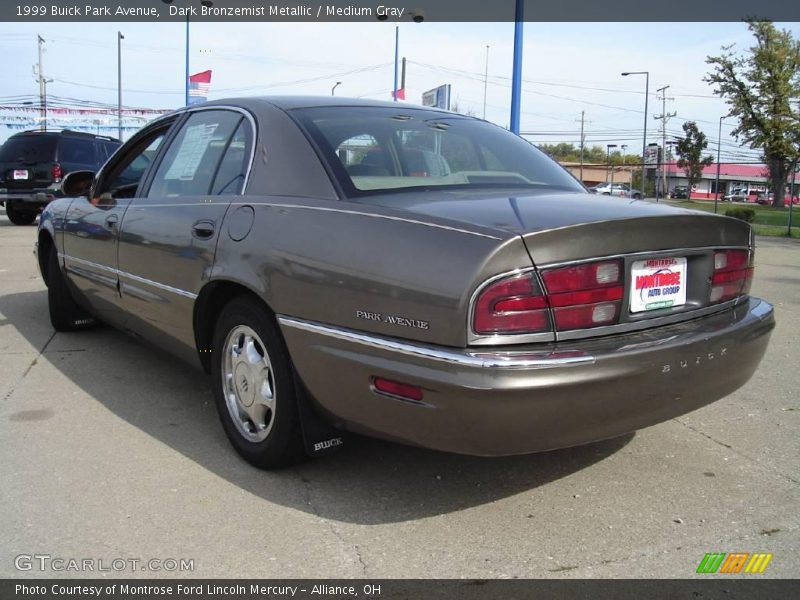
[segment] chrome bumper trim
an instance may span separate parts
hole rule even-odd
[[[330,326],[286,316],[279,315],[278,320],[281,325],[337,339],[355,343],[368,347],[403,354],[409,356],[475,368],[496,369],[541,369],[592,364],[596,361],[594,357],[578,351],[560,352],[543,351],[539,352],[503,352],[471,351],[452,349],[440,346],[432,346],[406,342],[398,340]]]

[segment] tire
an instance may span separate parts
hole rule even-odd
[[[73,331],[90,327],[96,323],[95,319],[76,303],[68,286],[60,267],[55,247],[51,247],[48,257],[47,269],[48,299],[50,321],[55,330],[61,332]]]
[[[284,342],[275,319],[261,303],[251,297],[240,297],[231,301],[223,310],[215,326],[212,349],[212,383],[216,406],[224,431],[237,452],[250,464],[263,469],[277,469],[297,463],[305,458],[292,365]]]
[[[27,211],[18,209],[15,203],[7,202],[5,207],[7,216],[11,223],[22,226],[33,224],[37,215],[36,211]]]

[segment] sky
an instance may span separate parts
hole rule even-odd
[[[523,82],[521,129],[534,143],[579,142],[581,111],[585,111],[587,145],[627,144],[629,153],[641,151],[644,115],[645,76],[621,77],[623,71],[650,71],[647,143],[660,141],[660,122],[652,118],[663,111],[655,90],[668,84],[666,111],[678,114],[667,123],[668,136],[680,133],[683,122],[694,119],[709,138],[709,153],[716,153],[718,118],[728,111],[703,78],[710,70],[704,59],[730,44],[745,50],[753,41],[744,23],[528,23],[524,25]],[[332,86],[340,80],[336,95],[389,100],[393,83],[394,23],[192,23],[190,31],[190,72],[213,70],[210,99],[250,95],[295,94],[330,95]],[[37,59],[37,34],[45,38],[44,75],[54,80],[47,87],[49,97],[117,104],[117,30],[123,32],[123,102],[126,106],[173,109],[184,102],[185,23],[0,23],[0,106],[19,95],[38,95],[38,87],[32,68]],[[508,127],[511,91],[513,23],[404,23],[400,24],[400,55],[407,57],[406,98],[409,103],[420,104],[422,92],[445,83],[452,84],[452,97],[461,111],[483,116],[487,44],[489,48],[486,119]],[[722,160],[753,160],[754,156],[728,135],[735,125],[733,118],[723,122]],[[97,122],[102,134],[116,135],[116,120]],[[800,23],[778,24],[800,38]],[[17,131],[0,124],[0,143]]]

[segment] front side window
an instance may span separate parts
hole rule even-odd
[[[126,197],[131,197],[136,190],[145,172],[153,160],[166,134],[166,130],[159,133],[138,150],[128,155],[118,166],[114,173],[106,180],[104,188],[115,196],[122,194]]]
[[[193,113],[183,125],[167,150],[159,166],[148,193],[148,197],[162,197],[195,196],[209,194],[217,169],[230,141],[243,117],[238,113],[222,110],[204,110]]]
[[[320,107],[293,110],[293,114],[315,141],[346,193],[356,195],[394,191],[437,188],[474,189],[485,187],[548,188],[579,192],[584,190],[579,183],[555,162],[527,142],[503,129],[483,121],[450,114],[420,109],[369,107]]]
[[[95,186],[94,197],[105,195],[115,198],[132,198],[135,194],[146,171],[155,159],[159,149],[173,122],[169,121],[159,125],[152,129],[141,132],[125,144],[124,148],[119,154],[115,154],[102,170]]]

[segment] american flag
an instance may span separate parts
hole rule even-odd
[[[205,102],[209,92],[212,73],[211,69],[189,76],[189,105]]]

